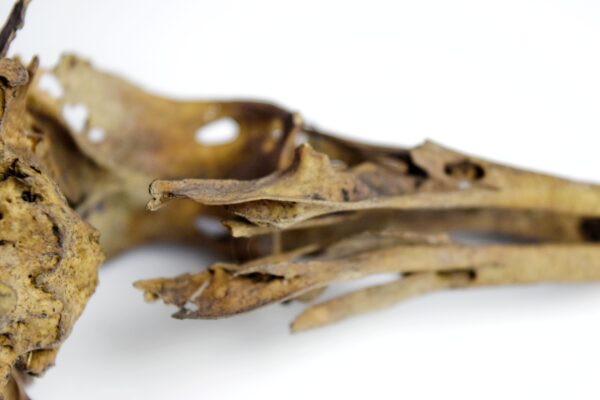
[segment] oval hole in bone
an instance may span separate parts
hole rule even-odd
[[[231,118],[222,118],[209,123],[199,128],[195,133],[195,141],[204,145],[220,145],[232,142],[239,136],[239,127],[236,121]]]
[[[74,133],[81,133],[87,123],[89,116],[89,111],[87,107],[82,103],[75,104],[65,104],[62,111],[63,117],[68,125]]]
[[[98,127],[94,127],[89,130],[89,131],[87,135],[88,136],[88,140],[93,143],[98,143],[102,142],[106,138],[106,134],[104,130],[102,128]]]
[[[64,92],[62,86],[57,78],[53,74],[45,73],[40,76],[38,83],[38,88],[43,91],[44,91],[54,98],[59,98],[63,96]]]

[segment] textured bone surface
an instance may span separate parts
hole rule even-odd
[[[23,384],[30,376],[39,376],[51,365],[97,285],[97,270],[103,261],[135,246],[156,241],[181,242],[215,253],[223,260],[180,276],[136,281],[148,301],[161,300],[178,308],[174,315],[178,319],[217,319],[249,311],[274,303],[300,301],[309,304],[290,326],[296,332],[320,327],[432,292],[452,289],[547,282],[574,283],[600,280],[600,187],[502,165],[428,141],[412,148],[383,147],[343,139],[309,127],[298,113],[260,101],[182,101],[154,95],[74,55],[65,55],[53,69],[39,69],[36,57],[25,67],[19,59],[6,58],[8,48],[23,20],[28,1],[18,1],[0,35],[0,387],[4,399],[24,399]],[[328,287],[384,274],[393,275],[392,282],[361,288],[324,301],[319,300]],[[473,243],[472,236],[487,238],[485,243]]]
[[[46,139],[36,132],[27,114],[26,105],[31,75],[36,73],[37,63],[34,59],[27,69],[17,60],[2,58],[0,62],[0,93],[3,101],[0,113],[0,373],[1,396],[7,399],[26,398],[21,388],[22,374],[39,375],[52,365],[57,351],[70,332],[96,286],[98,268],[104,258],[100,250],[97,231],[84,221],[71,207],[56,183],[50,178],[42,155]],[[0,36],[3,56],[22,21],[27,2],[18,2]]]

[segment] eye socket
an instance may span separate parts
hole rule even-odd
[[[474,181],[482,179],[485,175],[485,171],[483,167],[479,165],[468,160],[462,160],[462,161],[451,163],[445,164],[444,171],[447,175],[457,179],[463,180]]]

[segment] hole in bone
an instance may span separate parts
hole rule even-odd
[[[68,125],[74,133],[81,133],[87,123],[89,116],[89,111],[87,107],[82,103],[78,103],[74,104],[65,104],[63,108],[63,117]]]
[[[473,281],[477,279],[478,273],[476,270],[472,269],[458,269],[454,270],[449,270],[437,271],[437,275],[441,277],[451,278],[452,276],[456,277],[459,275],[465,277],[470,281]]]
[[[87,135],[89,141],[94,143],[98,143],[102,142],[106,138],[106,134],[104,130],[102,128],[98,127],[94,127],[89,130],[89,131]]]
[[[596,242],[600,242],[600,218],[596,217],[591,217],[587,218],[583,218],[580,223],[580,231],[582,235],[587,241]]]
[[[444,170],[447,175],[461,180],[472,181],[478,180],[482,179],[485,175],[485,171],[483,167],[475,163],[468,160],[458,161],[460,162],[449,163],[445,165]]]
[[[204,145],[220,145],[232,142],[239,136],[239,126],[235,120],[227,117],[228,118],[222,118],[207,124],[199,128],[195,133],[195,141]]]
[[[44,91],[54,98],[59,98],[63,96],[64,92],[62,86],[57,78],[53,74],[47,73],[43,73],[40,77],[38,81],[38,88],[43,91]]]
[[[227,235],[227,230],[221,223],[217,218],[210,216],[203,216],[196,217],[194,223],[196,230],[204,236],[210,238],[217,238],[222,237]]]
[[[41,196],[38,195],[29,191],[23,191],[21,195],[22,200],[26,202],[30,202],[31,203],[36,202],[41,199]]]
[[[294,142],[296,147],[308,142],[308,135],[304,132],[299,132],[296,136]]]
[[[279,140],[283,132],[281,129],[277,128],[278,129],[274,129],[271,133],[271,137],[276,140]]]

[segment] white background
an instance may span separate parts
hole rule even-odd
[[[458,149],[516,165],[587,180],[600,178],[600,2],[594,0],[412,1],[149,1],[34,1],[11,52],[28,58],[38,53],[44,65],[52,65],[64,50],[78,53],[152,91],[184,98],[211,97],[263,98],[302,112],[307,121],[361,140],[410,146],[429,138]],[[158,304],[144,304],[141,294],[130,286],[133,280],[199,270],[209,262],[202,250],[159,246],[135,250],[107,264],[100,273],[100,286],[59,355],[56,366],[30,388],[33,399],[296,399],[317,398],[430,399],[449,398],[472,399],[598,399],[600,395],[600,285],[551,285],[443,293],[417,299],[394,308],[312,332],[290,336],[286,327],[303,305],[273,306],[239,317],[218,321],[175,321],[168,316],[175,310]],[[11,1],[1,0],[0,13],[6,16]]]

